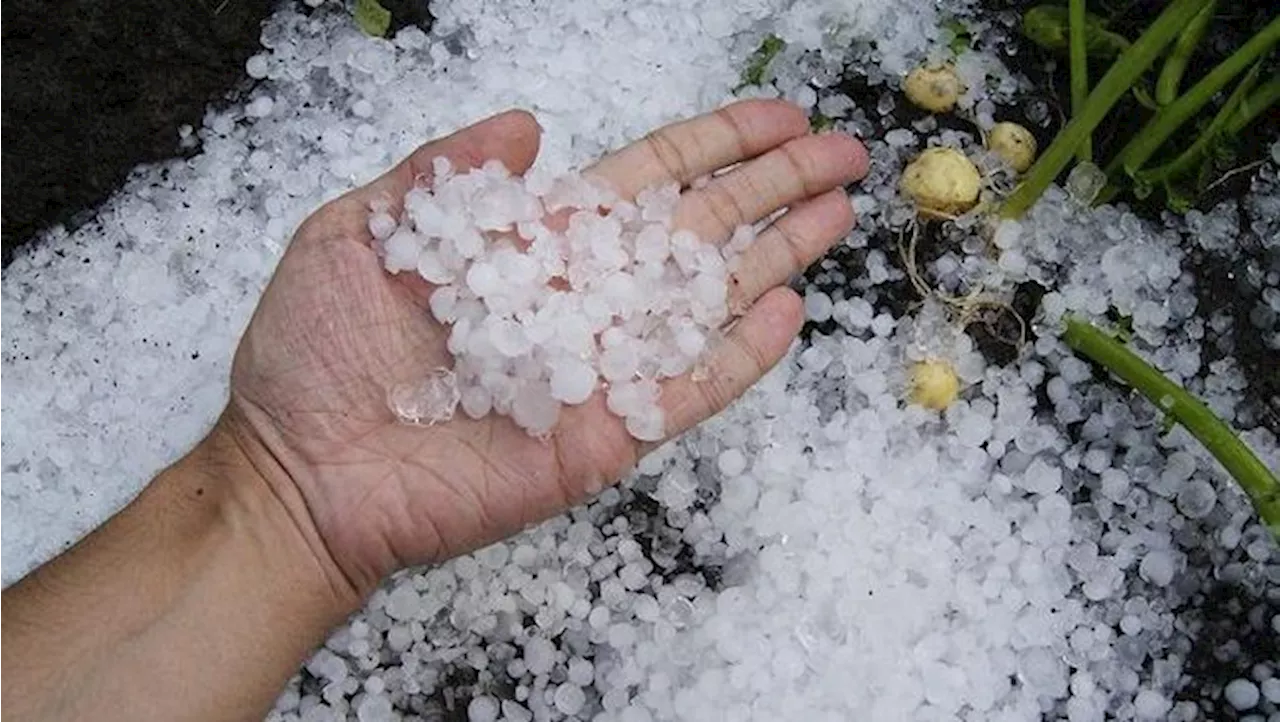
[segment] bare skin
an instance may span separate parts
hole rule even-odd
[[[538,152],[539,127],[529,114],[509,111],[427,144],[379,179],[322,207],[298,228],[237,349],[228,406],[208,438],[150,483],[137,499],[78,545],[3,592],[3,688],[12,718],[28,720],[260,720],[283,684],[327,632],[358,607],[386,575],[406,565],[436,563],[499,539],[569,508],[625,474],[650,447],[632,439],[596,393],[584,406],[565,409],[549,441],[533,439],[505,418],[459,419],[429,428],[404,426],[388,410],[385,393],[392,384],[420,376],[423,369],[449,365],[445,330],[425,311],[430,285],[407,276],[387,276],[372,248],[366,221],[371,199],[399,199],[416,182],[429,182],[432,158],[443,155],[463,169],[496,157],[515,173],[527,170]],[[725,408],[783,356],[802,324],[802,301],[784,284],[847,233],[854,218],[841,186],[861,178],[868,163],[862,145],[842,134],[810,135],[803,111],[779,101],[747,101],[659,130],[600,161],[588,171],[628,197],[647,186],[675,180],[685,187],[675,222],[709,242],[725,243],[734,227],[789,208],[749,249],[733,280],[731,307],[742,313],[712,352],[707,379],[675,378],[662,386],[668,436],[674,436]],[[693,179],[737,164],[698,190],[688,187]]]

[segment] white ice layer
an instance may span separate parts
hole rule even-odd
[[[472,720],[655,719],[1192,720],[1198,712],[1178,697],[1201,624],[1184,612],[1208,590],[1227,583],[1246,620],[1215,653],[1240,656],[1280,633],[1280,554],[1232,483],[1181,429],[1165,434],[1154,407],[1104,379],[1059,344],[1051,322],[1066,312],[1095,316],[1114,306],[1132,319],[1135,347],[1236,425],[1269,466],[1280,466],[1275,438],[1262,428],[1230,339],[1254,333],[1280,349],[1280,266],[1227,256],[1238,279],[1260,293],[1244,315],[1198,304],[1188,247],[1237,255],[1248,241],[1272,256],[1280,246],[1280,145],[1240,207],[1253,220],[1241,224],[1231,206],[1160,229],[1120,209],[1083,210],[1055,189],[1022,224],[1001,229],[994,260],[983,244],[956,245],[923,269],[934,283],[959,295],[979,282],[1001,291],[1034,281],[1050,292],[1032,319],[1041,340],[1008,365],[987,365],[965,335],[919,333],[940,325],[890,308],[902,274],[896,251],[876,239],[908,218],[895,193],[901,164],[925,145],[954,144],[981,160],[974,133],[942,130],[927,117],[887,137],[898,79],[917,59],[948,54],[941,19],[965,7],[905,0],[761,0],[743,3],[457,1],[436,3],[431,33],[406,28],[390,42],[361,36],[343,10],[281,11],[263,29],[264,50],[246,68],[259,83],[241,105],[208,113],[193,158],[141,170],[86,227],[53,233],[4,272],[3,579],[9,583],[105,518],[200,436],[223,406],[230,353],[294,226],[321,201],[371,179],[422,142],[509,106],[532,109],[545,130],[539,164],[548,174],[574,167],[661,124],[725,102],[746,57],[770,31],[788,42],[766,74],[777,86],[745,92],[797,98],[867,140],[873,167],[852,200],[861,220],[842,250],[861,254],[856,265],[823,260],[804,296],[813,322],[830,325],[725,414],[645,460],[635,476],[586,505],[513,539],[441,566],[398,574],[326,642],[280,696],[271,720],[418,720],[465,712]],[[904,361],[927,351],[953,360],[967,390],[942,417],[901,405]],[[959,65],[972,90],[961,102],[984,125],[1020,87],[992,53],[972,53]],[[1213,694],[1260,720],[1280,706],[1275,664],[1259,662]],[[446,380],[406,390],[400,408],[424,424],[451,394]],[[831,92],[847,63],[867,82],[870,104]],[[554,382],[563,397],[582,393],[582,374],[568,366]],[[1053,110],[1031,102],[1027,116],[1047,121]],[[1002,33],[999,18],[978,35]]]

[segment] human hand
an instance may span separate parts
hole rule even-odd
[[[401,424],[387,407],[387,389],[451,363],[446,344],[448,329],[433,319],[426,304],[432,287],[415,274],[388,275],[374,251],[367,223],[370,202],[378,197],[398,203],[415,182],[431,176],[431,159],[444,155],[461,171],[498,158],[515,174],[528,170],[538,151],[539,128],[530,114],[509,111],[426,145],[379,179],[324,206],[302,224],[281,261],[238,348],[232,369],[231,402],[219,426],[231,433],[289,514],[333,584],[360,599],[387,574],[402,566],[447,559],[518,531],[582,501],[627,472],[652,445],[637,442],[609,410],[599,389],[584,405],[565,407],[549,439],[532,438],[505,416],[467,417],[425,428]],[[708,242],[724,243],[737,225],[756,222],[785,206],[791,209],[757,237],[731,278],[730,308],[744,312],[721,343],[711,348],[704,380],[681,377],[663,382],[661,399],[669,438],[720,411],[782,358],[803,322],[801,300],[785,284],[849,231],[854,215],[841,186],[863,177],[868,156],[858,142],[842,134],[809,135],[805,113],[781,101],[745,101],[661,130],[603,159],[587,171],[629,199],[645,187],[676,181],[684,188],[674,223]],[[741,163],[697,190],[688,187],[693,179]]]

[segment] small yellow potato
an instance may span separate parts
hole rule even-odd
[[[950,406],[958,396],[960,388],[958,376],[950,363],[940,360],[926,360],[915,363],[912,369],[908,392],[909,400],[926,408],[941,411]]]
[[[945,113],[951,111],[966,88],[953,67],[949,64],[935,67],[924,66],[918,67],[909,73],[903,85],[904,92],[909,101],[921,109],[934,113]]]
[[[994,125],[987,136],[987,149],[1000,157],[1017,173],[1023,173],[1030,168],[1036,157],[1038,150],[1036,139],[1030,131],[1019,124],[1008,122],[999,122]]]
[[[972,208],[977,203],[981,186],[981,176],[975,165],[961,152],[952,148],[936,147],[925,150],[905,168],[899,186],[916,204],[920,215],[927,218],[940,219],[952,218]]]

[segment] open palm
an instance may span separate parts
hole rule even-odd
[[[347,584],[358,593],[368,592],[386,574],[404,565],[442,560],[510,534],[575,504],[622,476],[646,450],[606,408],[601,390],[580,407],[565,407],[549,440],[534,439],[505,417],[465,418],[426,428],[400,424],[387,406],[387,389],[452,363],[445,347],[447,332],[426,310],[431,287],[419,277],[387,275],[373,249],[367,223],[369,201],[381,197],[395,204],[415,182],[429,181],[432,157],[444,156],[462,170],[496,158],[517,174],[529,169],[537,153],[539,128],[530,114],[509,111],[424,146],[381,178],[322,207],[299,228],[243,337],[233,365],[231,404],[224,421],[257,450],[258,466],[279,496],[300,500],[295,513]],[[661,398],[671,436],[720,411],[781,358],[802,324],[801,302],[785,283],[846,233],[854,220],[841,186],[863,176],[867,155],[858,142],[839,134],[811,136],[802,111],[780,101],[746,101],[663,129],[603,159],[588,171],[628,198],[647,186],[675,181],[685,187],[675,222],[709,242],[723,243],[738,224],[757,222],[784,206],[791,209],[757,237],[732,278],[730,308],[742,313],[722,343],[712,349],[705,380],[678,378],[664,383]],[[688,188],[693,179],[742,163],[696,189]]]

